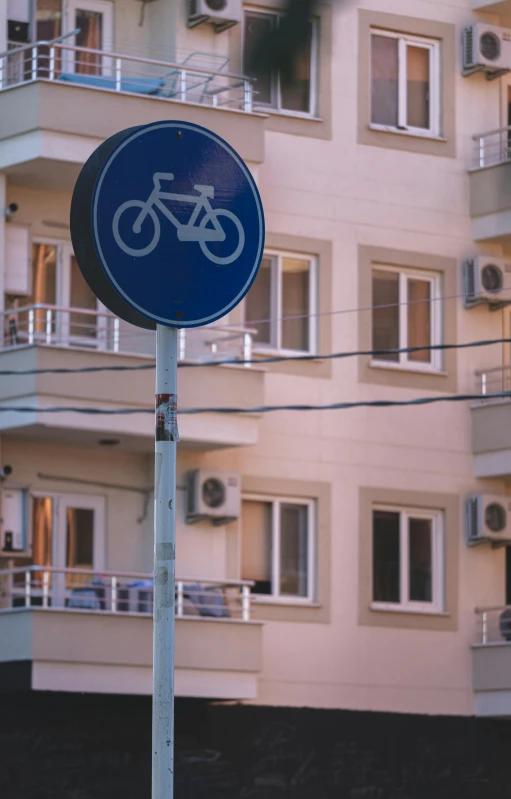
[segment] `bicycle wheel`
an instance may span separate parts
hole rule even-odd
[[[149,254],[156,246],[160,237],[160,223],[157,215],[152,207],[147,208],[147,204],[138,200],[124,202],[115,213],[112,224],[112,230],[114,238],[119,248],[129,255],[136,257],[142,257]],[[134,248],[127,245],[122,238],[119,231],[121,216],[128,210],[133,208],[147,209],[147,216],[152,220],[154,227],[154,233],[149,244],[138,248]],[[147,230],[144,219],[139,231],[135,231],[134,223],[138,217],[135,216],[132,227],[133,234],[139,236]],[[144,234],[143,238],[147,238]]]
[[[214,263],[221,266],[230,264],[238,258],[243,249],[245,241],[245,235],[243,227],[238,217],[228,210],[219,209],[212,211],[204,216],[200,224],[200,229],[206,228],[207,223],[214,217],[218,220],[219,217],[225,217],[233,222],[237,230],[238,238],[238,242],[234,251],[230,256],[220,257],[210,251],[209,246],[214,242],[207,242],[199,240],[200,247],[205,256]],[[222,227],[220,221],[219,226]]]

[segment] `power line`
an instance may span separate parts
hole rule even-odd
[[[488,346],[498,344],[511,343],[511,338],[500,338],[457,344],[440,344],[390,349],[362,350],[324,354],[312,354],[260,357],[248,359],[228,358],[197,362],[178,362],[178,368],[193,368],[209,366],[236,365],[261,365],[280,362],[295,362],[341,359],[359,356],[376,357],[374,356],[408,354],[429,351],[444,351]],[[120,365],[91,367],[34,369],[28,370],[0,370],[0,376],[25,376],[41,374],[84,374],[102,372],[123,372],[155,370],[155,362],[149,364],[124,366]]]
[[[442,302],[447,300],[464,299],[467,295],[463,292],[450,295],[443,295],[376,305],[372,305],[326,311],[308,312],[283,316],[275,316],[251,320],[245,320],[244,324],[247,326],[265,324],[273,322],[283,322],[301,319],[316,318],[354,313],[360,313],[383,309],[396,308],[403,306],[421,305],[425,303]],[[146,338],[151,339],[154,335],[154,331],[144,330],[137,332],[126,331],[120,334],[121,340]],[[14,316],[21,313],[27,313],[23,306],[17,308],[7,309],[5,315],[10,313]],[[510,292],[511,287],[503,287],[499,293]],[[45,324],[45,318],[35,319],[35,323]],[[73,308],[68,311],[61,311],[58,313],[73,313]],[[89,330],[90,326],[82,325]],[[216,329],[212,327],[203,329]],[[80,308],[74,310],[80,312]]]
[[[194,415],[208,413],[235,414],[259,414],[280,411],[315,411],[342,410],[358,408],[372,408],[418,406],[448,402],[479,401],[483,400],[511,398],[511,391],[481,395],[477,394],[449,395],[444,396],[424,397],[411,400],[382,400],[343,402],[320,405],[280,405],[258,406],[249,408],[223,407],[186,408],[177,410],[177,414],[188,415]],[[67,406],[41,408],[22,406],[0,406],[0,412],[41,413],[53,413],[70,412],[89,415],[121,415],[154,414],[154,409],[146,408],[129,408],[107,409]]]

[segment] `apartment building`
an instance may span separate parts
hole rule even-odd
[[[511,209],[509,143],[511,96],[511,1],[345,0],[317,5],[292,86],[275,69],[244,75],[253,47],[282,23],[280,0],[195,0],[0,0],[0,296],[3,334],[0,353],[0,465],[3,469],[0,622],[0,685],[12,724],[35,707],[77,713],[116,707],[135,707],[151,690],[153,415],[154,333],[118,320],[99,304],[79,273],[69,237],[71,192],[82,165],[101,142],[118,130],[158,120],[183,119],[216,131],[238,151],[256,178],[264,203],[267,230],[265,256],[257,279],[243,303],[218,325],[180,333],[179,406],[209,410],[179,417],[175,687],[183,725],[199,700],[248,747],[264,753],[265,730],[278,728],[268,747],[279,753],[241,788],[239,760],[219,788],[211,770],[229,757],[185,761],[209,764],[201,795],[190,786],[184,796],[307,796],[305,783],[332,797],[348,772],[357,797],[423,796],[421,784],[441,793],[455,773],[465,796],[505,797],[503,762],[493,763],[493,744],[508,738],[511,709],[511,646],[504,608],[511,600],[509,485],[511,471],[510,402],[484,397],[510,389],[510,343],[442,350],[443,345],[510,338]],[[387,793],[388,765],[370,747],[406,728],[414,742],[448,738],[440,771],[438,749],[409,745],[407,778],[398,768],[402,793]],[[221,414],[215,408],[445,399],[464,393],[476,400],[415,406]],[[311,729],[322,739],[328,729],[329,756],[320,767]],[[264,772],[285,771],[297,756],[295,777],[264,783]],[[343,359],[324,356],[371,351]],[[214,365],[225,357],[241,364]]]

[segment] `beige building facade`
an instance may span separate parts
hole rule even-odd
[[[180,336],[179,406],[208,412],[179,416],[176,689],[178,695],[273,705],[439,715],[504,717],[511,715],[510,649],[501,612],[510,599],[511,571],[506,574],[506,548],[487,542],[466,546],[466,500],[473,496],[499,496],[505,508],[511,471],[510,403],[474,400],[417,406],[261,412],[260,406],[395,401],[497,393],[509,389],[510,344],[442,350],[442,346],[510,337],[510,294],[466,308],[462,264],[506,263],[511,239],[511,197],[507,183],[511,87],[511,2],[353,1],[317,5],[292,87],[276,72],[260,71],[254,83],[244,76],[249,49],[282,22],[279,0],[227,4],[224,20],[235,23],[220,32],[209,19],[189,28],[185,3],[88,0],[70,2],[0,0],[0,295],[3,337],[0,355],[0,465],[13,467],[2,481],[0,665],[11,675],[15,664],[31,689],[146,694],[151,690],[151,616],[153,437],[154,334],[119,321],[97,304],[77,270],[68,227],[72,189],[83,164],[103,139],[124,128],[163,119],[181,119],[210,127],[236,148],[255,175],[264,204],[267,234],[261,274],[241,305],[217,326]],[[193,517],[192,476],[197,469],[205,492],[223,481],[240,506],[234,514]],[[481,68],[463,69],[467,27],[473,30]],[[214,411],[225,406],[255,409],[241,416]],[[135,408],[135,415],[83,413]],[[499,45],[498,68],[483,55]],[[225,357],[251,363],[206,365]],[[240,491],[230,485],[228,475],[237,475]]]

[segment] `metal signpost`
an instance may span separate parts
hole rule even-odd
[[[120,318],[141,328],[156,328],[155,509],[154,574],[153,707],[152,799],[173,799],[174,744],[174,620],[175,590],[176,446],[179,439],[177,423],[177,329],[210,324],[224,316],[242,300],[254,280],[262,258],[264,239],[264,219],[261,201],[254,180],[241,158],[225,141],[211,131],[187,122],[169,121],[131,128],[114,135],[99,147],[84,166],[75,186],[71,209],[71,234],[76,258],[85,279],[100,301]]]

